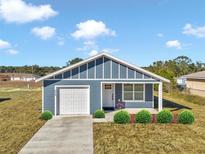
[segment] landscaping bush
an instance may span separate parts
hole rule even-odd
[[[172,120],[173,119],[173,115],[171,111],[167,109],[165,109],[161,111],[157,114],[157,122],[160,123],[170,123]]]
[[[143,111],[138,112],[135,117],[135,122],[138,123],[146,123],[144,124],[149,123],[150,123],[152,119],[152,117],[149,111],[145,110],[141,110]]]
[[[103,110],[99,109],[95,111],[97,112],[94,113],[94,117],[97,118],[105,118],[105,114]]]
[[[41,119],[46,120],[52,119],[53,115],[52,112],[51,112],[47,110],[48,111],[43,112],[41,115]]]
[[[115,112],[114,118],[114,122],[120,124],[130,123],[130,116],[128,112],[126,111],[121,111],[123,110],[120,111],[116,113]]]
[[[184,124],[192,124],[194,122],[195,118],[193,112],[189,110],[185,110],[181,112],[180,111],[178,118],[178,122]]]

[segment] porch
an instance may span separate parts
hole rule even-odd
[[[158,81],[152,81],[148,81],[138,82],[134,81],[124,82],[123,81],[119,82],[105,82],[101,83],[101,109],[107,110],[115,112],[115,110],[121,109],[126,110],[130,113],[132,114],[133,112],[135,113],[145,108],[150,109],[151,113],[155,113],[157,112],[154,108],[154,85],[158,85],[158,103],[157,101],[158,107],[158,111],[162,111],[162,82]]]

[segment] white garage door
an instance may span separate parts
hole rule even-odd
[[[89,88],[87,87],[68,87],[64,88],[60,88],[59,91],[59,104],[60,114],[89,114]]]

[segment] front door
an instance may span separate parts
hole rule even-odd
[[[114,108],[114,84],[103,84],[103,88],[102,86],[103,92],[103,107],[108,108],[109,107],[110,108]]]

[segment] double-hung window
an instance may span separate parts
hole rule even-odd
[[[126,101],[134,102],[135,101],[143,101],[144,99],[144,84],[124,84],[123,89],[123,100]]]

